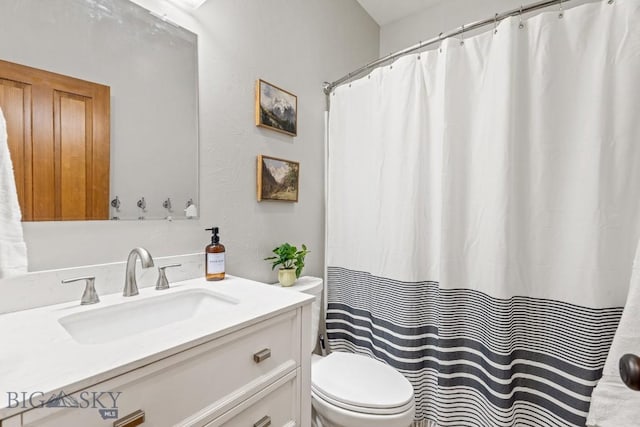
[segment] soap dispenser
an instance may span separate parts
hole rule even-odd
[[[224,245],[220,244],[219,231],[219,227],[213,227],[205,230],[212,232],[211,244],[205,247],[205,273],[207,281],[214,281],[223,280],[225,277],[225,249]]]

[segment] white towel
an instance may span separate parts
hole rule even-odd
[[[0,279],[20,274],[27,273],[27,257],[26,246],[24,241],[21,220],[21,212],[18,200],[14,178],[12,163],[8,146],[6,124],[4,116],[0,109]]]
[[[590,410],[587,421],[587,426],[598,427],[628,427],[640,425],[640,391],[634,391],[630,389],[622,382],[619,372],[619,360],[623,355],[628,353],[640,355],[640,243],[635,257],[629,291],[621,320],[613,340],[603,371],[603,377],[598,383],[592,395]]]

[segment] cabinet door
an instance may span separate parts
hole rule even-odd
[[[109,87],[0,60],[0,105],[7,121],[8,141],[13,163],[19,201],[24,221],[108,219],[110,147],[110,92]]]
[[[32,85],[12,80],[0,78],[0,106],[7,123],[8,145],[12,159],[17,192],[23,220],[29,220],[33,217],[32,208],[33,204],[32,197],[32,145],[31,108],[32,104],[31,99]]]

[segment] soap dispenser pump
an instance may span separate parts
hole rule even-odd
[[[207,281],[217,281],[225,279],[225,245],[220,244],[219,231],[219,227],[213,227],[205,230],[212,232],[211,244],[205,247],[205,273]]]

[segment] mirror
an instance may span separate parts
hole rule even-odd
[[[110,87],[110,156],[109,191],[109,219],[173,219],[186,218],[185,209],[189,202],[198,205],[198,117],[197,35],[153,14],[147,10],[126,0],[3,0],[0,4],[0,59],[96,83]]]

